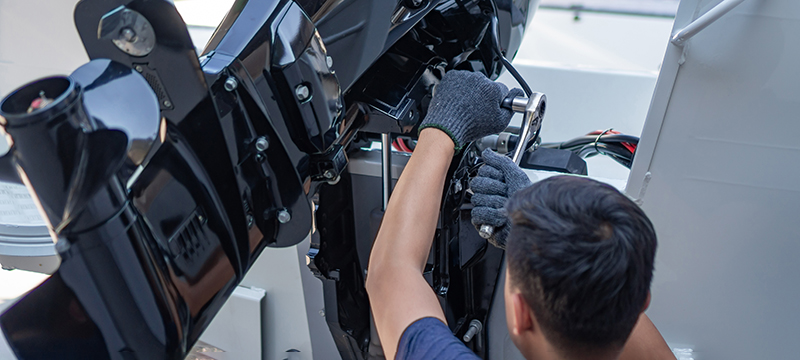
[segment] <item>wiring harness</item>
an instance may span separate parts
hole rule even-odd
[[[591,132],[586,135],[563,142],[557,143],[542,143],[540,147],[569,150],[582,158],[588,158],[599,154],[608,156],[627,168],[631,167],[637,146],[639,141],[639,137],[623,134],[618,131],[608,129]]]

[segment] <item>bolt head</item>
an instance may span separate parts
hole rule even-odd
[[[287,209],[282,209],[277,212],[277,218],[279,222],[283,224],[288,223],[291,219],[291,215]]]
[[[482,224],[479,230],[479,234],[482,238],[487,239],[491,238],[491,237],[494,233],[494,228],[493,226],[484,224],[483,226]]]
[[[143,67],[140,65],[135,65],[134,68],[137,72],[143,72]]]
[[[264,137],[262,136],[257,139],[255,143],[255,147],[257,151],[262,152],[268,149],[269,148],[269,144],[268,140]]]
[[[246,217],[247,223],[248,228],[251,228],[254,224],[254,218],[253,216],[248,214]]]
[[[224,89],[229,92],[234,91],[238,86],[238,81],[233,76],[227,78],[224,84]]]
[[[164,100],[163,103],[164,106],[170,108],[168,107],[172,107],[172,103],[168,100]]]
[[[124,40],[128,42],[132,42],[136,41],[136,33],[131,28],[125,27],[120,32],[120,37]]]
[[[332,69],[333,65],[333,60],[331,56],[327,56],[326,59],[327,68]]]
[[[301,84],[296,87],[295,92],[296,96],[299,101],[305,101],[309,99],[311,95],[310,90],[307,85]]]

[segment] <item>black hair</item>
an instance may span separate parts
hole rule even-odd
[[[511,285],[517,287],[533,311],[545,337],[564,355],[611,349],[621,349],[635,325],[648,297],[657,242],[653,226],[641,208],[614,188],[598,181],[574,176],[556,176],[538,182],[516,193],[509,201],[506,208],[512,224],[507,246],[507,256]]]

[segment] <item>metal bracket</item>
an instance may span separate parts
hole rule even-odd
[[[322,154],[316,154],[311,157],[311,165],[310,167],[312,180],[319,181],[326,181],[332,184],[337,183],[340,178],[340,175],[344,170],[348,163],[347,155],[344,146],[335,143],[329,150]]]

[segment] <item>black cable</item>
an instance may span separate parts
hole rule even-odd
[[[621,143],[623,142],[633,144],[638,144],[639,138],[631,135],[615,134],[607,134],[609,135],[604,135],[599,138],[595,135],[589,135],[576,138],[560,143],[546,143],[547,147],[566,148],[570,148],[593,143],[598,139],[598,142],[613,143]]]
[[[532,90],[519,73],[507,59],[501,54],[499,54],[500,60],[503,65],[516,80],[520,85],[527,96],[530,97],[532,93]],[[500,50],[495,50],[498,51]]]
[[[495,8],[495,13],[492,17],[490,26],[492,27],[491,31],[492,31],[493,48],[500,60],[502,65],[506,68],[520,85],[527,96],[530,97],[533,92],[527,83],[509,61],[505,57],[500,46],[498,21]]]
[[[613,144],[597,143],[593,143],[584,146],[580,151],[576,152],[580,157],[585,158],[591,157],[595,155],[600,154],[608,156],[627,167],[630,168],[633,160],[633,154],[623,146]]]

